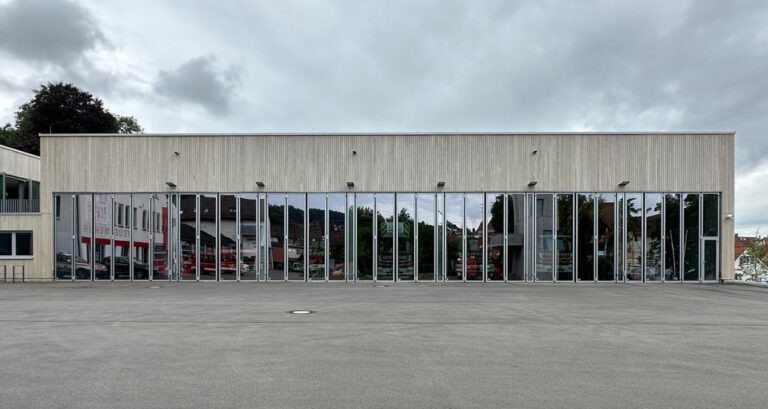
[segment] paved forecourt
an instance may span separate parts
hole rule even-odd
[[[768,356],[768,289],[734,285],[589,285],[389,284],[207,284],[203,283],[85,284],[0,285],[0,406],[12,408],[96,407],[231,408],[328,408],[351,407],[498,408],[521,407],[566,408],[729,407],[762,408],[768,400],[766,381]],[[286,310],[309,309],[313,314],[293,315]]]

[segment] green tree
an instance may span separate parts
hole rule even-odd
[[[15,134],[15,130],[10,123],[8,123],[0,129],[0,145],[4,145],[9,146],[12,144]]]
[[[756,240],[750,240],[742,255],[739,260],[739,266],[743,274],[748,276],[748,280],[754,281],[758,281],[762,275],[768,274],[768,249],[765,247],[763,238],[760,236],[759,231],[756,231]]]
[[[143,133],[144,131],[143,127],[141,127],[135,117],[131,116],[117,116],[117,132],[121,134],[126,134]]]
[[[39,133],[134,133],[143,131],[134,117],[115,116],[106,109],[101,100],[69,83],[58,82],[45,84],[35,91],[34,97],[28,102],[22,105],[16,113],[15,129],[11,132],[12,136],[10,146],[39,156],[40,148]]]

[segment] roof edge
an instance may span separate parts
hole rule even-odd
[[[32,157],[39,160],[40,156],[29,153],[4,145],[0,144],[0,148],[8,150],[13,152],[16,153]]]
[[[40,137],[89,137],[124,136],[128,137],[135,136],[162,137],[207,136],[417,136],[440,135],[450,136],[495,135],[523,136],[530,135],[646,135],[722,135],[726,134],[735,135],[736,131],[730,130],[724,131],[624,131],[568,132],[450,132],[323,132],[273,132],[251,133],[210,133],[206,132],[194,133],[187,132],[181,133],[134,133],[130,134],[108,133],[39,133]]]

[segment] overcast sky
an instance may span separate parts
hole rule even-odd
[[[135,116],[148,132],[475,131],[646,131],[735,130],[737,134],[736,161],[736,221],[739,234],[768,233],[768,1],[545,1],[360,1],[194,1],[0,0],[0,123],[11,122],[18,106],[31,98],[34,89],[45,81],[70,81],[101,98],[113,113]]]

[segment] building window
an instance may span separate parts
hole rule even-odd
[[[0,258],[25,257],[29,257],[33,255],[32,248],[32,232],[22,231],[18,232],[8,231],[0,231]]]

